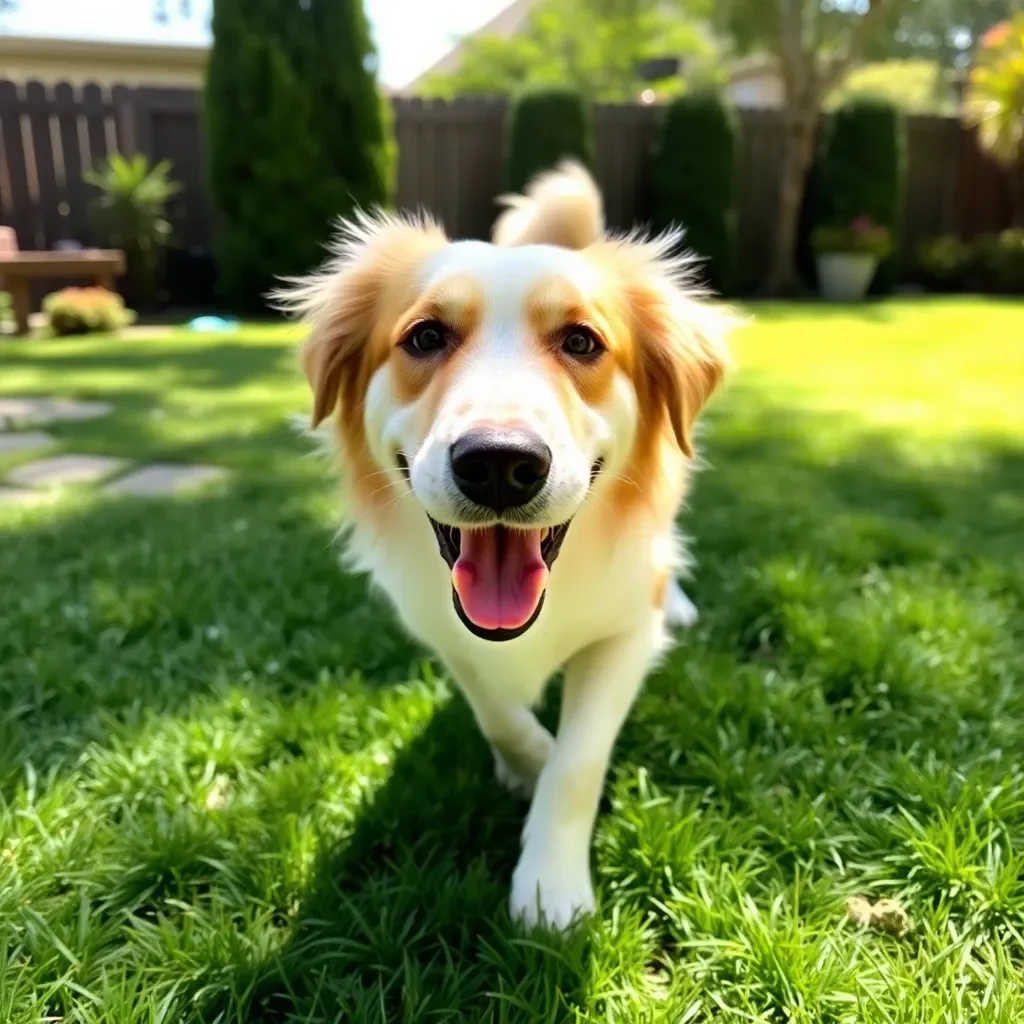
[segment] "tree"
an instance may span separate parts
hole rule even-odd
[[[1011,15],[1020,5],[1020,0],[901,0],[887,20],[889,31],[880,33],[869,42],[865,55],[871,59],[890,59],[925,58],[935,60],[944,70],[965,68],[980,39],[989,28]]]
[[[660,58],[678,58],[702,73],[711,74],[712,43],[683,8],[651,0],[539,0],[520,31],[509,37],[484,34],[469,37],[462,42],[460,66],[453,72],[435,75],[423,85],[422,93],[446,98],[457,95],[509,95],[531,87],[570,87],[597,101],[635,100],[644,88],[653,87],[666,96],[680,88],[681,79],[669,60],[662,78],[653,82],[645,77],[644,66]]]
[[[360,0],[250,0],[214,0],[213,42],[206,83],[206,128],[211,191],[216,212],[216,255],[224,296],[239,306],[255,306],[280,276],[303,273],[320,260],[334,220],[358,208],[386,203],[390,184],[390,148],[386,122],[370,66],[374,54]]]
[[[735,53],[766,52],[774,55],[783,87],[785,135],[773,257],[766,290],[772,293],[790,293],[798,287],[796,251],[798,220],[806,178],[812,162],[823,102],[854,63],[866,52],[876,34],[892,27],[884,22],[899,0],[718,0],[708,13],[722,38],[729,40]]]
[[[965,106],[966,121],[978,127],[981,144],[1011,173],[1014,184],[1014,223],[1024,228],[1024,12],[995,28],[982,40],[975,67],[971,71]]]
[[[825,103],[826,109],[834,108],[851,99],[872,97],[888,99],[906,113],[952,115],[958,110],[958,98],[952,72],[933,59],[894,59],[868,63],[851,70],[844,82],[839,82]]]

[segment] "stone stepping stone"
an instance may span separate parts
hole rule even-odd
[[[9,487],[0,485],[0,507],[15,505],[30,506],[42,504],[47,498],[46,494],[35,490]]]
[[[11,471],[7,478],[10,483],[20,487],[51,488],[72,485],[96,483],[127,466],[126,460],[104,456],[75,454],[66,454],[35,461]]]
[[[221,467],[200,465],[152,464],[143,467],[107,485],[104,489],[107,494],[153,497],[169,496],[194,490],[225,476],[228,471]]]
[[[55,443],[55,439],[48,433],[38,431],[19,433],[8,433],[0,434],[0,456],[7,454],[18,453],[50,447]]]
[[[81,401],[54,398],[0,397],[0,419],[21,425],[39,425],[47,423],[66,421],[83,421],[99,418],[110,414],[114,408],[110,403],[97,401]]]

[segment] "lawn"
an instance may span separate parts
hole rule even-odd
[[[0,393],[61,393],[116,402],[112,419],[54,427],[65,450],[229,465],[231,484],[172,502],[109,501],[79,490],[37,509],[0,509],[0,1017],[6,1024],[389,1021],[863,1022],[1020,1024],[1024,1008],[1024,306],[964,299],[884,303],[855,310],[765,305],[737,340],[738,371],[707,419],[706,462],[684,519],[699,564],[690,590],[704,613],[700,624],[651,679],[618,744],[595,839],[600,915],[571,939],[517,933],[504,911],[524,808],[494,784],[489,750],[439,668],[401,634],[383,604],[335,566],[333,484],[286,421],[308,403],[291,351],[294,329],[269,326],[226,337],[10,342],[0,345]],[[910,928],[901,936],[848,920],[847,897],[899,900]]]

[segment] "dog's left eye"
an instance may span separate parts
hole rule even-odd
[[[414,357],[431,355],[447,348],[449,332],[445,325],[436,321],[427,321],[414,326],[402,343],[403,349]]]
[[[596,355],[604,349],[593,332],[586,328],[580,327],[573,327],[566,332],[562,345],[562,351],[576,358],[588,358]]]

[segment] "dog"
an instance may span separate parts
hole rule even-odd
[[[694,284],[694,258],[680,254],[681,234],[616,236],[606,231],[601,193],[586,169],[565,161],[532,181],[520,196],[506,196],[490,242],[452,241],[428,217],[359,214],[343,228],[324,267],[307,277],[285,280],[276,295],[280,307],[311,324],[299,359],[312,390],[312,427],[331,432],[342,473],[348,559],[386,592],[406,629],[445,663],[492,748],[498,780],[531,799],[511,888],[510,913],[525,924],[567,929],[595,908],[589,854],[597,808],[614,742],[647,673],[670,642],[672,627],[691,625],[697,613],[676,580],[685,554],[675,524],[695,464],[694,431],[698,416],[725,376],[731,315]],[[556,738],[532,712],[551,676],[564,670],[564,692]]]

